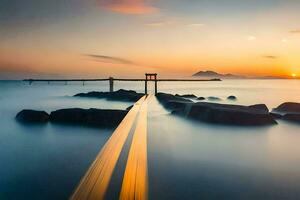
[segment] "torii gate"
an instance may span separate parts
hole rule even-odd
[[[155,73],[150,74],[152,73],[146,73],[145,76],[146,77],[145,80],[145,93],[147,96],[148,92],[148,86],[147,88],[148,79],[150,81],[154,80],[155,84],[155,96],[157,93],[157,74]]]

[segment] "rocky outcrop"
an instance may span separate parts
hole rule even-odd
[[[286,113],[300,113],[300,103],[291,102],[288,102],[284,103],[278,106],[278,107],[272,110],[275,112],[284,113],[288,114]]]
[[[49,116],[45,111],[24,110],[18,113],[16,117],[17,120],[23,123],[45,123],[49,121],[53,123],[67,124],[76,125],[90,126],[95,127],[102,127],[107,128],[116,127],[122,120],[126,115],[128,111],[126,110],[116,110],[94,109],[88,109],[72,108],[70,109],[63,109],[52,112]]]
[[[172,114],[176,114],[182,116],[196,120],[211,123],[250,126],[268,125],[277,124],[274,118],[270,113],[266,105],[260,104],[249,106],[232,105],[222,104],[203,102],[199,102],[195,103],[191,101],[187,101],[183,98],[169,94],[159,93],[157,96],[158,99],[166,108],[171,110]]]
[[[69,109],[63,109],[52,112],[51,111],[50,117],[50,121],[54,123],[70,124],[79,125],[91,126],[100,127],[104,127],[108,128],[117,126],[127,114],[127,111],[123,110],[116,110],[94,109],[88,109],[73,108]]]
[[[131,102],[135,102],[139,100],[140,98],[144,96],[144,94],[142,93],[138,93],[134,91],[130,90],[126,90],[120,89],[120,90],[113,92],[96,92],[96,91],[85,93],[80,93],[73,96],[78,97],[85,97],[100,98],[104,98],[108,100],[126,101]]]
[[[16,120],[23,123],[44,123],[48,122],[49,118],[49,114],[48,113],[44,111],[28,110],[23,110],[16,115]]]
[[[276,107],[278,108],[273,109],[273,115],[281,115],[281,119],[293,122],[300,123],[300,103],[290,102],[286,102]]]
[[[189,111],[186,115],[190,118],[197,120],[211,123],[222,124],[238,125],[251,126],[266,125],[277,124],[273,116],[263,110],[257,109],[250,106],[245,106],[231,105],[211,103],[200,102],[192,105]]]

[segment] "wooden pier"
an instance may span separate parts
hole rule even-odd
[[[64,82],[67,86],[68,82],[82,82],[83,85],[85,85],[85,82],[100,82],[105,81],[109,82],[109,91],[112,92],[114,91],[114,82],[117,81],[121,81],[136,82],[134,81],[140,82],[144,82],[145,84],[145,94],[148,94],[148,82],[152,81],[153,82],[155,83],[155,94],[157,94],[158,90],[158,82],[196,82],[215,81],[221,81],[221,79],[158,79],[156,73],[146,73],[145,75],[145,79],[137,79],[127,78],[129,79],[121,78],[115,78],[111,77],[102,79],[26,79],[22,81],[29,82],[30,85],[35,82],[46,82],[49,84],[52,82]]]

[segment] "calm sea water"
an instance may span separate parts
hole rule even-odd
[[[255,128],[246,128],[195,123],[178,117],[172,116],[153,98],[150,102],[148,121],[148,151],[149,199],[300,199],[300,126],[296,124],[280,121],[278,126]],[[0,199],[67,199],[99,151],[103,146],[113,131],[80,127],[62,126],[49,124],[45,126],[24,126],[17,123],[14,119],[16,113],[25,108],[45,110],[49,112],[56,109],[73,107],[90,108],[108,108],[125,109],[131,103],[105,101],[105,100],[77,98],[71,96],[77,93],[95,90],[100,91],[108,91],[108,83],[89,83],[83,86],[79,82],[66,85],[59,83],[50,84],[36,83],[30,86],[21,82],[5,82],[1,81],[0,87]],[[181,83],[177,82],[159,83],[159,91],[182,94],[192,93],[198,96],[216,96],[222,98],[222,103],[230,103],[247,105],[259,103],[266,103],[270,109],[286,101],[300,102],[300,81],[294,80],[229,80],[220,82]],[[144,85],[140,83],[117,83],[116,88],[132,89],[143,92]],[[234,102],[225,100],[228,95],[236,95],[238,100]]]

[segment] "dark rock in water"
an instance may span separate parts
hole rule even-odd
[[[249,108],[256,109],[254,110],[260,111],[266,114],[270,112],[269,111],[268,107],[264,104],[257,104],[249,106]]]
[[[280,105],[272,111],[283,113],[300,113],[300,103],[291,102],[287,102],[285,103],[284,103]]]
[[[80,93],[73,96],[78,97],[87,97],[100,98],[104,98],[110,100],[126,101],[131,102],[135,102],[139,100],[140,98],[144,96],[144,94],[142,93],[138,93],[134,91],[130,90],[126,90],[120,89],[120,90],[113,92],[94,92],[96,91],[85,93]]]
[[[238,98],[236,96],[230,95],[232,96],[228,96],[227,99],[230,100],[236,100]]]
[[[196,99],[201,101],[207,99],[204,97],[199,97]]]
[[[179,97],[188,98],[195,99],[198,97],[193,94],[189,94],[181,95],[177,94],[174,96]]]
[[[27,123],[44,123],[48,122],[49,118],[49,114],[44,111],[28,110],[23,110],[16,115],[16,119],[20,122]]]
[[[271,112],[270,115],[271,115],[275,118],[273,119],[282,119],[283,116],[277,113],[275,113]]]
[[[273,116],[269,114],[267,106],[263,104],[248,106],[232,105],[222,104],[203,102],[199,102],[195,103],[191,101],[187,101],[184,98],[172,95],[171,94],[159,93],[157,96],[158,99],[166,108],[171,109],[172,114],[184,116],[193,119],[206,122],[219,124],[240,125],[249,126],[268,125],[277,124]]]
[[[293,122],[300,123],[300,113],[298,114],[285,114],[282,118],[282,119]]]
[[[262,110],[257,109],[250,106],[245,106],[231,105],[199,102],[192,105],[188,114],[186,115],[189,117],[198,120],[211,123],[223,124],[238,125],[251,126],[266,125],[277,124],[272,115]]]
[[[100,127],[104,127],[108,128],[115,127],[119,124],[126,115],[128,111],[122,110],[115,110],[93,109],[88,109],[72,108],[70,109],[63,109],[52,112],[51,111],[50,117],[50,121],[54,123],[69,124],[80,125],[91,126]]]
[[[183,106],[184,103],[190,103],[194,102],[190,100],[179,96],[176,96],[171,94],[161,93],[157,93],[156,96],[160,103],[164,105],[165,107],[171,109],[175,107],[173,106],[178,107],[179,105]],[[174,105],[177,104],[179,104],[178,105]]]
[[[213,101],[220,101],[221,99],[222,98],[211,96],[207,98],[208,100]]]

